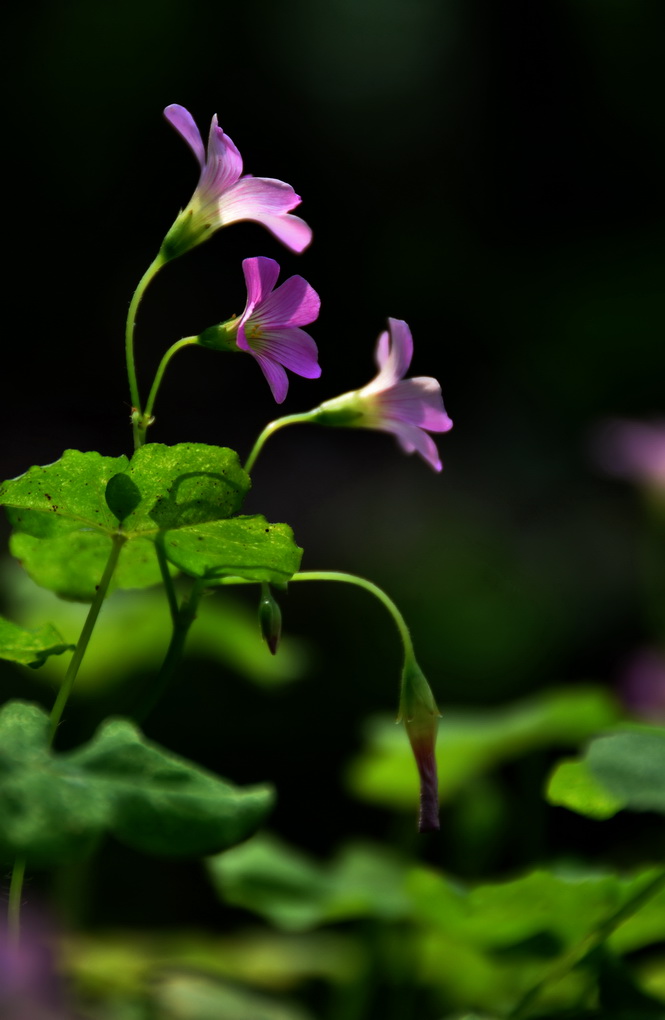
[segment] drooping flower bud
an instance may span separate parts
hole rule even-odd
[[[428,683],[415,659],[407,660],[403,668],[398,722],[404,722],[415,759],[420,779],[420,808],[418,830],[422,832],[440,829],[438,810],[438,787],[435,745],[440,714]]]
[[[273,596],[268,585],[264,585],[259,605],[259,619],[262,636],[266,642],[272,654],[275,655],[277,651],[281,634],[282,616],[280,607]]]

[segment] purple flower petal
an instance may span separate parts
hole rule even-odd
[[[278,363],[269,358],[255,352],[250,349],[250,352],[258,363],[269,385],[276,403],[281,404],[287,395],[289,382],[285,371]]]
[[[405,423],[394,422],[389,425],[379,426],[383,431],[391,432],[396,437],[402,448],[407,453],[417,452],[438,472],[442,470],[442,464],[436,444],[429,434],[416,426]]]
[[[275,260],[264,257],[254,257],[243,260],[242,266],[247,290],[247,303],[245,313],[251,305],[252,309],[259,304],[267,300],[277,281],[280,270],[279,264]],[[245,320],[246,316],[244,312],[241,319]]]
[[[298,328],[287,327],[280,330],[272,330],[264,334],[260,339],[254,338],[248,342],[247,350],[278,362],[286,368],[305,378],[319,378],[322,370],[318,364],[318,351],[314,340],[304,331]]]
[[[169,105],[163,112],[166,118],[191,148],[202,169],[205,163],[205,151],[200,132],[190,113],[183,107],[177,104]]]
[[[212,119],[209,136],[207,159],[198,188],[211,200],[217,200],[219,196],[230,189],[239,180],[243,167],[242,158],[237,148],[228,135],[218,126],[216,114]]]
[[[440,386],[436,380],[430,377],[418,377],[400,381],[375,397],[376,413],[384,418],[410,423],[428,431],[445,432],[451,429],[453,423],[445,411]]]
[[[275,324],[282,326],[297,326],[308,325],[318,317],[320,309],[320,298],[314,289],[300,276],[293,276],[288,279],[268,296],[261,308],[257,310],[256,319],[267,328]]]
[[[409,327],[403,320],[389,318],[389,333],[382,333],[377,343],[376,354],[376,360],[380,371],[376,377],[364,390],[371,392],[375,392],[386,388],[403,378],[411,363],[413,352],[413,344],[412,337]]]
[[[234,184],[223,194],[219,196],[219,217],[222,225],[243,220],[252,220],[261,223],[286,245],[296,251],[301,252],[311,241],[312,233],[308,225],[298,217],[289,215],[290,210],[300,204],[301,200],[290,185],[278,180],[245,176]]]

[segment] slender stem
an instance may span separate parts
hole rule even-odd
[[[210,582],[206,579],[199,578],[194,583],[188,597],[184,599],[175,617],[171,640],[163,663],[155,682],[148,691],[143,694],[131,714],[136,721],[141,723],[152,710],[169,687],[176,670],[180,664],[189,630],[196,617],[199,603],[203,592]]]
[[[119,558],[120,552],[126,540],[125,536],[117,533],[113,538],[112,548],[103,574],[82,629],[76,648],[71,659],[63,682],[50,715],[50,730],[49,741],[52,742],[61,718],[63,711],[71,693],[77,674],[85,653]]]
[[[609,938],[620,925],[634,915],[646,903],[665,886],[665,871],[660,871],[656,876],[600,925],[563,956],[545,976],[527,992],[507,1016],[507,1020],[521,1020],[529,1015],[531,1008],[547,985],[557,982],[566,976],[569,971]]]
[[[371,581],[345,572],[325,571],[309,571],[296,573],[290,578],[290,582],[305,581],[334,581],[348,583],[364,589],[372,594],[387,608],[394,620],[400,635],[404,647],[405,661],[415,661],[415,656],[412,639],[407,625],[399,609],[386,593]],[[259,583],[251,580],[233,576],[227,576],[208,583],[216,585],[229,585]]]
[[[135,447],[141,445],[138,426],[138,418],[141,414],[141,405],[135,365],[134,350],[134,333],[137,313],[140,302],[147,287],[153,278],[165,262],[164,256],[160,253],[152,262],[140,280],[130,303],[126,324],[125,337],[126,364],[133,411],[133,419]]]
[[[150,419],[152,416],[154,404],[164,373],[169,362],[175,353],[182,348],[189,345],[197,344],[197,337],[191,336],[182,339],[173,344],[164,355],[158,367],[146,405],[144,415],[145,419]]]
[[[26,863],[24,858],[16,858],[12,872],[8,902],[8,937],[10,946],[14,948],[18,946],[20,938],[20,918],[22,894]]]
[[[176,626],[179,611],[176,593],[172,578],[168,568],[168,561],[164,550],[163,541],[163,537],[160,533],[155,542],[156,553],[165,589],[170,612],[173,625]]]
[[[291,424],[311,422],[313,419],[314,411],[297,414],[290,415],[276,420],[268,424],[261,433],[256,441],[252,450],[244,466],[244,470],[249,474],[265,442],[278,430]]]

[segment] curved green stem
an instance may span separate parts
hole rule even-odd
[[[649,883],[636,893],[622,906],[579,943],[566,953],[540,981],[528,991],[507,1016],[507,1020],[522,1020],[530,1015],[532,1007],[547,986],[562,979],[578,964],[594,950],[608,939],[619,926],[633,915],[665,886],[665,871],[660,871]]]
[[[8,937],[10,946],[17,948],[20,938],[20,919],[22,894],[26,863],[24,858],[16,858],[12,872],[8,901]]]
[[[164,585],[172,621],[175,627],[179,612],[176,593],[172,578],[168,566],[168,561],[164,550],[163,539],[161,532],[155,540],[155,545],[158,562]]]
[[[244,466],[244,470],[248,473],[250,473],[257,458],[267,440],[278,430],[289,425],[299,423],[306,423],[314,420],[315,410],[303,413],[286,416],[269,423],[260,434],[256,441],[252,450]]]
[[[205,589],[210,583],[207,579],[199,578],[194,583],[188,596],[183,601],[174,618],[174,625],[170,643],[159,673],[155,681],[139,700],[131,715],[140,724],[152,710],[170,685],[176,670],[181,662],[189,630],[196,617],[200,600]]]
[[[104,600],[119,558],[120,552],[126,540],[125,536],[121,534],[116,534],[113,539],[112,548],[103,574],[82,629],[76,648],[71,659],[63,682],[50,715],[50,725],[49,742],[52,742],[66,704],[68,700]]]
[[[152,417],[153,409],[156,398],[164,373],[169,362],[175,353],[182,348],[189,345],[197,344],[197,337],[191,336],[182,339],[173,344],[165,353],[158,367],[146,405],[144,415],[147,423]]]
[[[307,571],[295,573],[290,579],[289,583],[300,581],[332,581],[348,583],[364,589],[374,595],[390,613],[397,627],[404,649],[405,663],[415,663],[415,655],[410,632],[402,614],[394,602],[384,591],[371,581],[345,572],[327,571]],[[262,583],[238,577],[228,576],[208,583],[216,585],[224,585]]]
[[[133,411],[132,416],[135,446],[137,449],[141,444],[139,422],[142,412],[136,372],[134,353],[134,335],[137,312],[140,302],[147,287],[153,278],[166,261],[165,257],[160,253],[152,262],[140,280],[132,298],[129,306],[125,332],[125,346],[127,371]]]

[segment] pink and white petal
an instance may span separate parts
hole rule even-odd
[[[378,339],[375,351],[375,361],[380,372],[381,371],[389,356],[390,350],[390,335],[387,330],[380,334]]]
[[[304,331],[297,328],[286,328],[279,330],[273,330],[266,334],[259,340],[253,338],[251,346],[253,351],[281,364],[286,368],[303,377],[312,379],[321,377],[321,369],[318,363],[318,352],[316,342]]]
[[[311,243],[313,234],[310,226],[301,217],[291,214],[279,216],[265,214],[258,220],[283,244],[296,253],[301,253]]]
[[[320,308],[320,297],[309,284],[300,276],[293,276],[288,279],[268,296],[261,308],[257,309],[256,319],[267,327],[301,326],[311,324],[318,316]]]
[[[165,117],[191,148],[202,169],[205,163],[205,150],[200,132],[191,114],[183,107],[177,104],[172,104],[163,110]]]
[[[212,120],[209,137],[207,157],[197,188],[203,203],[218,202],[237,182],[242,172],[242,159],[233,141],[218,127],[216,115]],[[220,220],[220,224],[225,221]]]
[[[430,377],[419,377],[398,382],[388,389],[372,396],[372,402],[376,408],[376,412],[380,417],[408,423],[434,432],[445,432],[452,428],[452,422],[445,410],[438,381]]]
[[[404,377],[412,359],[413,347],[411,332],[405,321],[389,318],[389,341],[385,339],[386,334],[382,333],[378,339],[375,357],[380,370],[377,376],[364,388],[363,392],[376,393],[391,387]]]
[[[428,434],[415,426],[399,422],[392,422],[388,425],[383,426],[383,430],[392,432],[406,453],[418,452],[436,471],[442,471],[442,465],[436,445]]]
[[[289,381],[285,371],[282,367],[270,358],[262,355],[250,350],[250,352],[258,363],[269,385],[275,400],[278,404],[283,402],[288,392]]]
[[[244,259],[242,265],[247,291],[247,307],[251,306],[261,312],[257,307],[263,305],[268,301],[279,276],[280,270],[279,264],[273,259],[261,256]],[[246,321],[246,317],[243,313],[243,320]]]
[[[288,212],[299,204],[301,200],[290,185],[278,180],[245,176],[231,186],[229,190],[220,198],[218,212],[221,225],[242,220],[253,220],[261,223],[286,245],[296,251],[301,251],[311,242],[312,232],[308,225],[297,216],[288,216]]]

